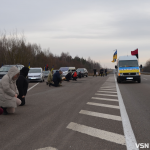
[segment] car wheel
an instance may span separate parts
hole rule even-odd
[[[141,83],[141,79],[137,81],[139,82],[137,83]]]
[[[122,83],[121,82],[118,78],[117,81],[118,83]]]

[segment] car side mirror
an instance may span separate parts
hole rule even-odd
[[[115,64],[115,68],[117,69],[118,68]]]

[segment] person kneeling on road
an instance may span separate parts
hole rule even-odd
[[[16,97],[20,94],[19,93],[16,85],[16,80],[18,79],[20,72],[17,68],[18,67],[12,66],[14,67],[11,67],[7,74],[1,79],[3,80],[0,80],[0,105],[3,109],[3,114],[6,115],[9,113],[13,113],[15,112],[15,108],[19,105],[21,104],[21,100]]]
[[[70,72],[65,76],[66,80],[66,81],[70,81],[71,77],[71,72]]]
[[[28,82],[27,77],[29,70],[29,68],[25,67],[23,67],[20,71],[20,75],[17,81],[16,82],[19,93],[18,97],[21,101],[22,102],[20,106],[26,105],[25,104],[25,97],[27,93],[28,86]]]
[[[81,78],[82,77],[81,70],[78,74],[78,77]]]
[[[73,80],[76,80],[77,78],[77,72],[75,71],[72,77],[73,77]]]
[[[51,86],[53,82],[53,71],[50,71],[50,72],[47,79],[47,85]]]
[[[57,71],[56,71],[53,76],[53,80],[54,84],[53,85],[57,87],[58,86],[59,86],[62,81],[62,80],[61,76],[62,72],[61,70]]]

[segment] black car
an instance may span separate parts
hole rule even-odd
[[[15,65],[3,65],[0,69],[0,79],[2,79],[4,75],[6,75],[9,70],[12,66],[15,66],[19,69],[17,70],[21,70],[24,66],[24,65],[17,64]]]
[[[88,72],[86,68],[79,68],[75,71],[77,71],[77,76],[79,73],[80,72],[81,72],[81,76],[84,77],[84,76],[88,77]]]

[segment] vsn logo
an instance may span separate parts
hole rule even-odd
[[[139,143],[137,144],[136,142],[135,146],[136,144],[136,148],[149,148],[149,143]]]

